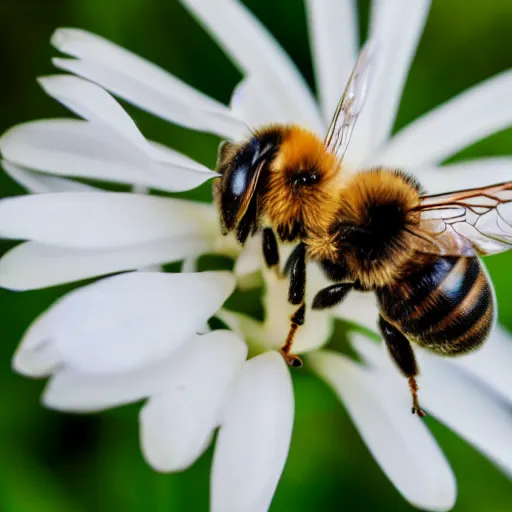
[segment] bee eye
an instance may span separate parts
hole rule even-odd
[[[318,173],[314,171],[302,171],[293,175],[292,182],[293,186],[307,186],[315,184],[321,179]]]

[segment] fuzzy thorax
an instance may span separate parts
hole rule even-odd
[[[399,277],[404,266],[414,254],[415,236],[411,231],[418,223],[418,214],[411,210],[419,204],[420,196],[420,186],[411,176],[398,171],[379,168],[361,172],[353,176],[343,187],[337,202],[337,208],[332,218],[328,229],[317,233],[308,240],[309,255],[315,259],[327,259],[345,264],[351,275],[365,287],[371,288],[390,284]]]

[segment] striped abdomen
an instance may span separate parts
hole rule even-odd
[[[415,268],[398,284],[378,290],[377,294],[383,316],[402,331],[411,341],[437,352],[454,355],[466,352],[477,347],[485,340],[493,325],[494,310],[492,289],[477,257],[436,257],[428,263]]]

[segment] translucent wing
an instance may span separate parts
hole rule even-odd
[[[415,210],[419,212],[420,219],[417,227],[412,230],[416,235],[422,251],[450,255],[470,255],[475,253],[483,255],[494,254],[512,249],[512,182],[508,182],[483,188],[474,189],[445,194],[428,196],[423,197],[420,204]]]
[[[372,41],[368,41],[362,49],[342,96],[338,104],[327,133],[324,142],[328,150],[337,155],[339,160],[343,158],[348,146],[357,119],[362,110],[366,99],[373,67],[375,50]]]

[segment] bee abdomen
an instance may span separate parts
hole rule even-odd
[[[442,258],[442,262],[431,265],[432,276],[423,275],[423,281],[418,281],[420,271],[411,275],[404,281],[402,289],[411,291],[407,299],[408,311],[396,320],[405,334],[419,344],[434,351],[454,355],[466,352],[480,345],[488,335],[493,323],[493,299],[491,287],[477,258]]]

